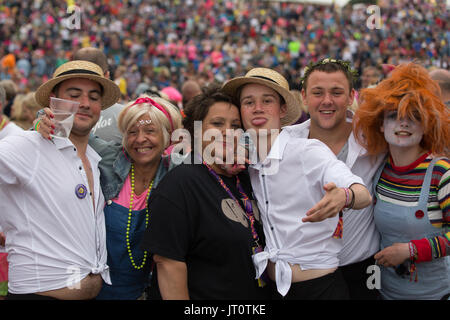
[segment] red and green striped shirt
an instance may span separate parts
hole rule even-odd
[[[417,262],[424,261],[428,261],[448,255],[450,255],[450,160],[445,158],[436,162],[433,169],[428,202],[428,217],[431,223],[434,227],[443,229],[442,236],[413,240],[418,252],[418,257]],[[410,207],[417,206],[419,199],[423,180],[427,169],[433,157],[428,152],[406,167],[396,167],[391,158],[389,158],[380,178],[376,190],[378,195],[381,200],[398,205]]]

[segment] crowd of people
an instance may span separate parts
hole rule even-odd
[[[51,2],[23,1],[3,5],[0,18],[4,32],[0,92],[0,249],[0,294],[10,299],[315,299],[448,299],[450,294],[450,142],[448,34],[443,2],[380,1],[383,29],[367,31],[366,14],[360,7],[331,7],[257,1],[111,1],[76,4],[82,9],[81,29],[68,32],[68,13]],[[55,114],[49,106],[50,98],[73,100],[79,103],[68,138],[55,136]],[[380,271],[381,283],[368,286],[368,266]]]
[[[0,57],[2,64],[0,79],[12,79],[23,93],[35,90],[40,84],[51,76],[56,67],[71,59],[77,49],[89,46],[101,48],[107,55],[113,81],[120,83],[123,100],[137,97],[136,90],[141,82],[159,88],[173,87],[179,90],[187,79],[195,77],[203,84],[217,80],[221,82],[245,73],[252,66],[263,66],[273,68],[285,76],[293,89],[297,89],[302,67],[313,61],[331,56],[351,62],[360,74],[366,65],[396,64],[417,59],[427,67],[434,66],[446,69],[450,64],[450,33],[448,29],[448,12],[445,0],[425,1],[389,0],[379,1],[381,29],[367,29],[366,22],[370,16],[365,7],[348,5],[343,8],[308,4],[271,1],[201,0],[178,1],[174,0],[154,1],[129,0],[89,1],[48,1],[27,0],[23,1],[7,1],[0,4]],[[79,25],[73,24],[74,14],[79,14]],[[69,5],[76,5],[80,10],[69,11]]]

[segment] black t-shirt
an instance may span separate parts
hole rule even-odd
[[[259,288],[255,275],[255,269],[251,258],[253,241],[250,225],[242,205],[238,207],[225,190],[203,164],[182,164],[166,174],[150,198],[149,205],[150,221],[142,242],[143,248],[155,254],[186,263],[187,269],[189,295],[191,299],[267,299],[267,290]],[[237,199],[242,199],[236,187],[236,178],[220,176]],[[250,182],[247,174],[241,173],[239,178],[246,194],[252,199]],[[263,232],[259,220],[256,203],[252,201],[256,219],[255,226],[262,243]],[[151,298],[159,298],[156,269],[152,281]]]

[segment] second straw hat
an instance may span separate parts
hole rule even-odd
[[[50,95],[56,85],[62,82],[62,81],[74,78],[83,78],[92,80],[98,83],[103,88],[102,101],[102,109],[105,109],[116,103],[120,97],[120,91],[117,85],[112,81],[104,77],[102,69],[98,65],[88,61],[80,60],[74,60],[63,64],[55,70],[52,78],[40,86],[35,93],[36,101],[43,107],[48,107],[50,99]]]
[[[274,70],[266,68],[253,68],[242,77],[237,77],[228,81],[223,85],[222,90],[228,94],[238,99],[237,94],[240,87],[246,84],[253,83],[264,85],[271,88],[279,93],[283,98],[287,107],[287,113],[285,117],[281,118],[281,126],[291,125],[297,121],[301,115],[301,109],[296,99],[289,90],[289,85],[286,79],[279,73]]]

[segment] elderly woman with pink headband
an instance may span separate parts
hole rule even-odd
[[[147,206],[149,195],[166,173],[173,166],[169,157],[163,156],[163,152],[170,144],[171,133],[181,127],[181,115],[177,108],[167,101],[157,97],[142,96],[128,104],[119,114],[118,125],[123,137],[122,145],[104,141],[100,138],[91,136],[89,143],[102,158],[99,166],[101,173],[101,186],[106,202],[104,212],[105,216],[108,259],[107,263],[110,268],[112,286],[105,283],[96,299],[125,299],[130,300],[139,299],[143,294],[149,282],[150,266],[151,261],[150,254],[140,248],[141,238],[149,222],[150,213]],[[42,124],[39,130],[46,137],[50,131],[50,127]]]

